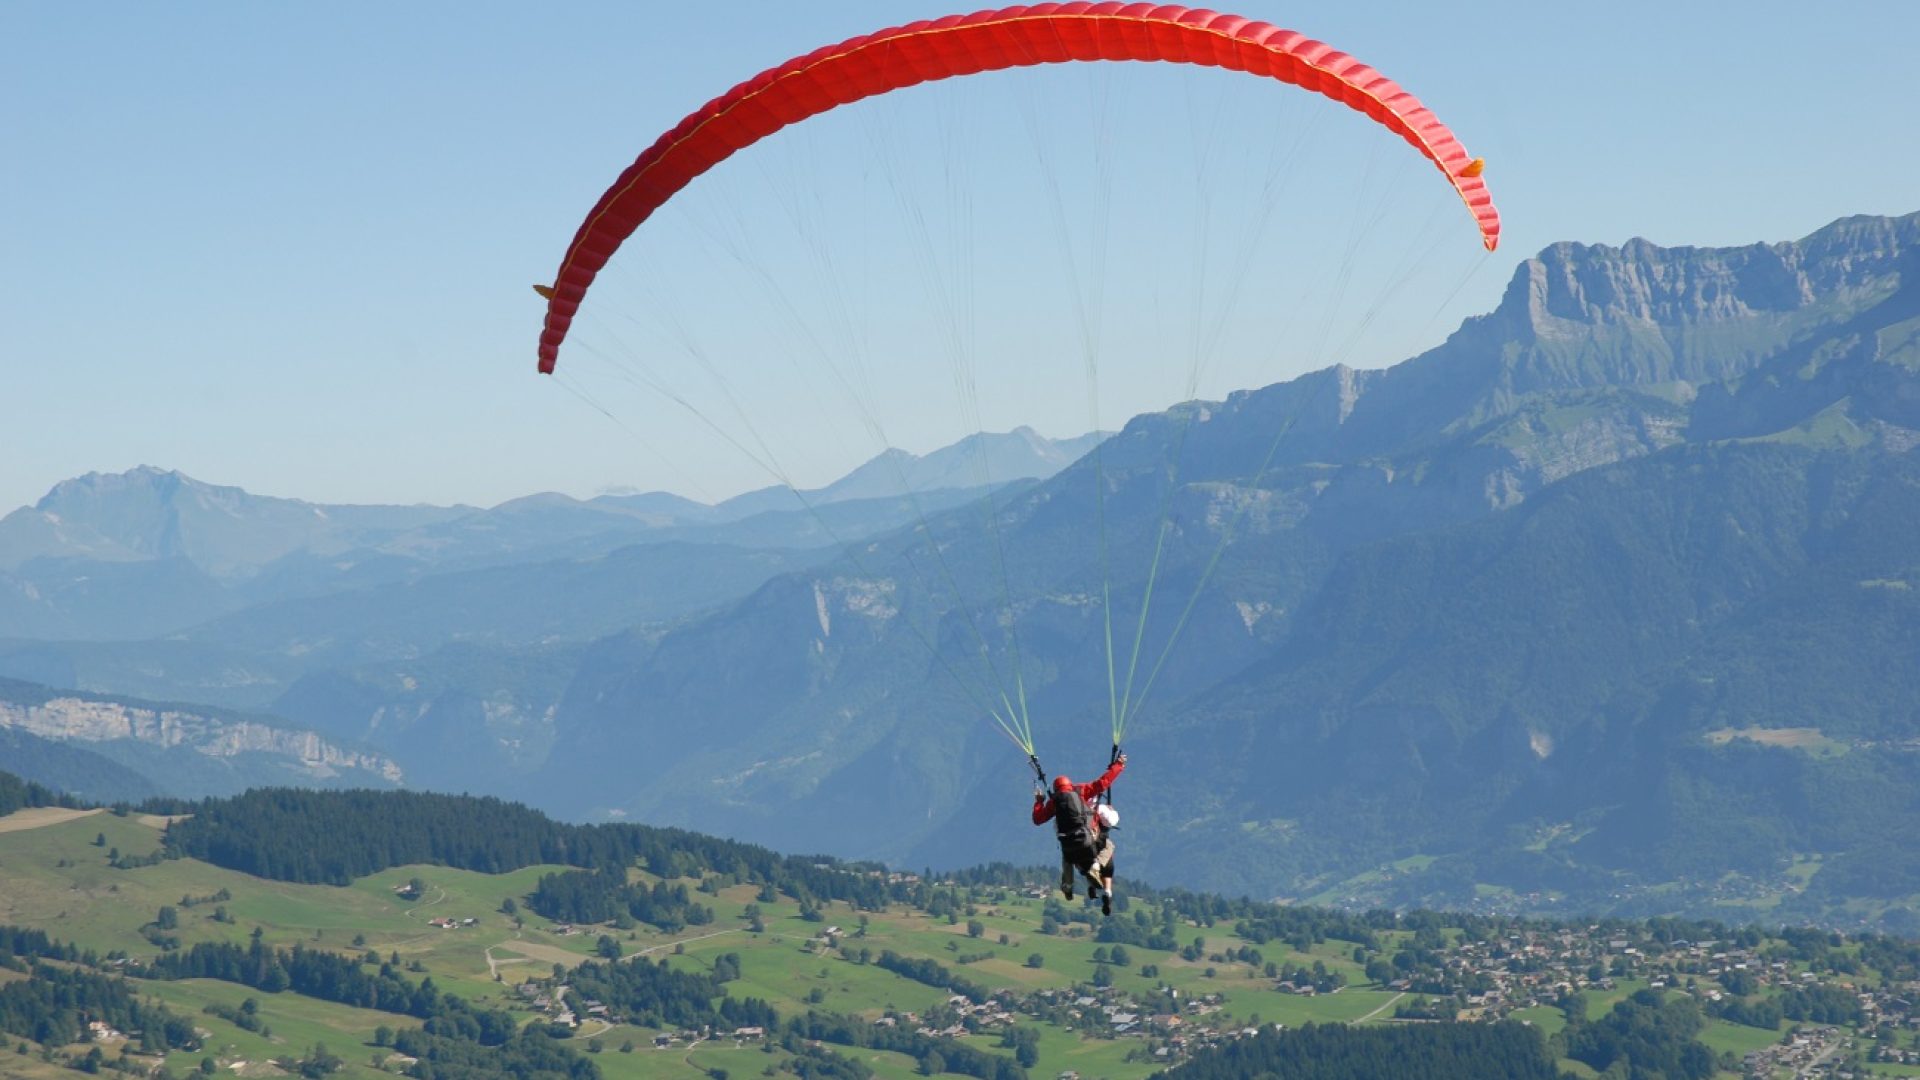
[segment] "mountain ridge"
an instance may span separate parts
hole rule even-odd
[[[861,560],[772,581],[736,604],[639,646],[591,651],[561,708],[544,783],[570,792],[547,798],[566,813],[625,813],[761,835],[804,848],[834,836],[837,853],[914,861],[981,856],[1022,842],[993,763],[1006,755],[965,695],[905,630],[938,642],[949,666],[980,650],[1010,665],[1006,643],[972,641],[966,624],[1013,618],[1029,655],[1049,642],[1023,688],[1037,716],[1083,719],[1066,760],[1103,754],[1097,574],[1085,531],[1098,478],[1120,550],[1151,551],[1173,446],[1183,448],[1159,578],[1168,596],[1146,620],[1150,642],[1184,626],[1138,734],[1136,820],[1149,825],[1129,857],[1213,887],[1289,893],[1370,860],[1421,854],[1393,841],[1383,803],[1340,802],[1372,816],[1360,831],[1301,806],[1249,814],[1194,779],[1220,763],[1299,759],[1330,783],[1371,752],[1405,785],[1432,768],[1448,775],[1422,813],[1469,822],[1453,833],[1431,834],[1447,874],[1486,872],[1520,892],[1551,879],[1637,895],[1674,867],[1707,858],[1712,830],[1682,814],[1659,818],[1680,833],[1659,857],[1646,845],[1653,818],[1620,813],[1586,850],[1555,846],[1531,864],[1501,845],[1502,825],[1553,813],[1533,765],[1546,745],[1593,777],[1629,778],[1612,756],[1632,749],[1596,733],[1628,721],[1675,758],[1660,783],[1707,785],[1748,824],[1774,813],[1736,798],[1741,743],[1700,745],[1702,717],[1603,690],[1630,671],[1656,672],[1711,641],[1665,593],[1710,586],[1731,558],[1766,589],[1726,594],[1714,618],[1747,618],[1795,578],[1846,554],[1799,538],[1811,525],[1768,507],[1777,492],[1878,484],[1894,521],[1911,514],[1905,469],[1916,431],[1878,416],[1914,400],[1920,379],[1905,359],[1915,287],[1912,216],[1844,222],[1797,243],[1732,249],[1557,248],[1517,270],[1509,302],[1422,356],[1377,373],[1333,367],[1270,387],[1135,418],[1102,447],[1100,477],[1088,459],[996,505],[1021,604],[1009,613],[985,598],[954,603],[916,580],[913,536],[888,537]],[[1258,734],[1299,691],[1256,693],[1242,732],[1205,720],[1209,690],[1256,671],[1313,671],[1329,641],[1322,608],[1343,574],[1437,617],[1446,583],[1470,579],[1490,543],[1535,552],[1536,590],[1500,593],[1499,633],[1452,665],[1483,680],[1445,709],[1382,710],[1363,704],[1391,675],[1394,654],[1326,669],[1318,736],[1295,747]],[[1482,669],[1482,657],[1535,655],[1533,671],[1577,670],[1568,635],[1535,609],[1582,579],[1593,610],[1638,610],[1656,633],[1621,671],[1592,670],[1595,690],[1552,730],[1529,726],[1515,692],[1553,695],[1555,682]],[[1842,765],[1752,743],[1763,760],[1798,764],[1803,784],[1828,793],[1858,782],[1885,805],[1822,831],[1781,829],[1737,863],[1760,890],[1801,842],[1825,848],[1848,830],[1883,838],[1919,821],[1889,790],[1886,753],[1850,742]],[[1577,550],[1631,504],[1605,494],[1638,481],[1675,494],[1691,482],[1723,516],[1685,526],[1723,547],[1683,546],[1644,564],[1597,546],[1588,565],[1616,573],[1619,597],[1555,547]],[[1705,422],[1703,401],[1786,380],[1809,367],[1818,375],[1742,444]],[[926,534],[972,598],[992,596],[990,558],[959,517],[933,519]],[[1462,528],[1486,538],[1414,558],[1420,579],[1355,568],[1369,549],[1407,551]],[[854,790],[907,799],[905,775],[929,810],[911,820],[864,820]],[[1252,862],[1180,835],[1195,822],[1216,822],[1226,850],[1257,836]],[[1485,336],[1518,313],[1544,320],[1517,338],[1489,348]],[[1560,334],[1556,305],[1588,297],[1583,334]],[[1635,319],[1680,304],[1691,322],[1649,334]],[[1432,894],[1404,882],[1391,902],[1459,901],[1435,875]],[[1898,550],[1877,556],[1872,576],[1903,582],[1910,572]],[[1656,554],[1659,533],[1616,529],[1623,550]],[[1552,289],[1553,259],[1599,262]],[[1646,806],[1670,805],[1679,788],[1639,785]],[[1559,532],[1530,534],[1547,492]],[[1880,632],[1904,635],[1915,614],[1899,608]],[[1130,631],[1140,602],[1123,598],[1113,620]],[[1482,759],[1490,794],[1463,803]],[[1257,790],[1260,777],[1235,771],[1225,790]],[[1822,513],[1868,513],[1868,504],[1841,498]],[[1346,761],[1309,749],[1333,734]],[[596,763],[628,760],[616,785]],[[1446,667],[1433,663],[1413,685],[1433,686]],[[1116,584],[1137,593],[1144,564]],[[1207,579],[1187,620],[1182,598]],[[751,669],[751,686],[715,674]]]

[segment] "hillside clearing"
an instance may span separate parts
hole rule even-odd
[[[53,807],[34,807],[20,810],[0,818],[0,833],[6,833],[33,830],[103,813],[100,809],[82,810]]]

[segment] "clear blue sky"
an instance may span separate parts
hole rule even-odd
[[[617,485],[721,496],[767,478],[709,445],[673,409],[625,393],[615,377],[562,356],[619,425],[532,372],[541,306],[528,284],[546,280],[584,210],[656,133],[733,82],[812,47],[889,24],[946,12],[945,4],[74,4],[16,2],[0,8],[0,513],[88,470],[117,471],[146,462],[252,490],[326,501],[492,502],[542,489],[585,495]],[[1366,185],[1381,154],[1384,191],[1409,187],[1421,244],[1440,245],[1435,274],[1415,276],[1343,352],[1367,367],[1436,343],[1460,318],[1491,308],[1515,262],[1557,240],[1733,244],[1794,238],[1846,214],[1920,210],[1920,141],[1913,136],[1920,6],[1906,1],[1606,4],[1314,4],[1252,0],[1238,10],[1331,41],[1401,81],[1487,158],[1507,227],[1502,251],[1482,263],[1463,217],[1405,147],[1333,116],[1338,107],[1282,87],[1282,119],[1316,139],[1325,134],[1326,175],[1299,168],[1303,203],[1286,203],[1272,252],[1330,273],[1357,206],[1331,196]],[[970,156],[981,379],[1014,387],[980,416],[990,427],[1029,421],[1052,435],[1084,429],[1087,409],[1064,383],[1021,380],[1032,351],[1070,352],[1071,340],[1032,322],[1042,292],[1017,274],[1063,252],[1056,240],[1027,254],[1045,214],[994,225],[1000,200],[1040,202],[1032,144],[1089,99],[1148,114],[1143,127],[1168,132],[1213,102],[1239,111],[1216,134],[1213,177],[1243,214],[1261,202],[1241,166],[1287,135],[1243,119],[1260,105],[1237,86],[1158,74],[958,83],[773,146],[693,195],[625,278],[642,357],[669,352],[664,311],[726,362],[748,397],[778,398],[792,326],[766,308],[853,298],[864,310],[852,335],[892,359],[939,314],[891,251],[904,237],[895,205],[865,223],[887,177],[843,154],[890,139],[897,177],[933,189],[937,211],[943,174],[921,155],[920,119]],[[1146,264],[1190,211],[1140,205],[1133,190],[1184,190],[1196,181],[1192,132],[1121,153],[1112,211],[1118,273]],[[1103,420],[1166,401],[1179,381],[1129,375],[1127,350],[1167,330],[1182,293],[1134,294],[1118,283],[1107,298]],[[1278,258],[1202,384],[1203,393],[1296,375],[1328,349],[1280,348],[1258,355],[1262,332],[1304,324],[1288,309]],[[727,287],[715,240],[732,229],[768,237],[762,267],[785,276],[806,266],[805,232],[775,236],[777,221],[799,191],[843,245],[826,256],[846,274],[835,286]],[[802,481],[823,480],[871,451],[843,411],[795,406],[766,429],[790,447]],[[913,386],[954,397],[937,355],[900,360],[919,381],[881,389],[894,442],[921,450],[953,434],[914,409]],[[1405,250],[1380,235],[1351,292],[1379,300]],[[1071,195],[1086,176],[1071,161],[1056,166]]]

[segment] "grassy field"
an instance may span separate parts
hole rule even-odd
[[[97,810],[80,810],[55,807],[38,807],[24,809],[0,818],[0,832],[28,831],[95,815],[104,812]]]
[[[1548,1006],[1541,1006],[1515,1010],[1511,1017],[1538,1028],[1549,1038],[1564,1029],[1567,1023],[1565,1015],[1559,1008]]]
[[[1748,727],[1744,728],[1722,728],[1706,733],[1705,738],[1710,745],[1721,746],[1737,739],[1745,740],[1766,746],[1798,750],[1818,758],[1829,758],[1843,755],[1852,749],[1848,744],[1828,737],[1818,728],[1773,728]]]
[[[263,1063],[277,1057],[303,1058],[313,1046],[322,1045],[345,1061],[347,1066],[334,1076],[369,1077],[388,1075],[371,1066],[373,1030],[383,1025],[395,1029],[416,1026],[409,1018],[343,1006],[290,994],[269,995],[233,984],[207,980],[144,983],[151,995],[183,1015],[191,1016],[196,1026],[213,1033],[199,1052],[171,1054],[167,1064],[178,1074],[186,1074],[208,1055],[226,1067],[238,1062]],[[266,1036],[242,1030],[226,1020],[203,1012],[209,1003],[233,1009],[249,998],[256,1000],[267,1029]]]
[[[1710,1020],[1698,1039],[1717,1052],[1731,1052],[1737,1057],[1777,1043],[1780,1038],[1780,1032],[1730,1023],[1723,1020]]]
[[[1055,1028],[1044,1028],[1040,1040],[1041,1066],[1033,1071],[1035,1076],[1054,1076],[1069,1069],[1087,1077],[1105,1077],[1114,1080],[1140,1080],[1163,1066],[1144,1061],[1129,1062],[1124,1059],[1142,1045],[1136,1040],[1110,1039],[1081,1039],[1073,1033]],[[992,1050],[997,1046],[997,1037],[977,1036],[964,1040],[979,1049]]]
[[[1648,985],[1644,980],[1630,979],[1616,980],[1616,986],[1611,990],[1590,989],[1585,991],[1587,1019],[1591,1020],[1600,1018],[1613,1009],[1615,1005]]]
[[[1420,854],[1403,858],[1369,871],[1341,880],[1314,894],[1304,898],[1304,903],[1326,905],[1338,904],[1350,894],[1381,883],[1401,874],[1424,871],[1435,861],[1436,856]]]

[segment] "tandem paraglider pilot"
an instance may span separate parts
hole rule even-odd
[[[1076,870],[1088,880],[1089,896],[1101,899],[1103,914],[1111,915],[1114,874],[1114,847],[1110,831],[1118,824],[1118,814],[1110,805],[1095,805],[1125,769],[1126,754],[1117,752],[1111,765],[1097,780],[1077,786],[1064,774],[1054,779],[1051,792],[1036,790],[1031,820],[1037,826],[1053,820],[1062,855],[1060,888],[1067,900],[1074,896],[1074,877]]]

